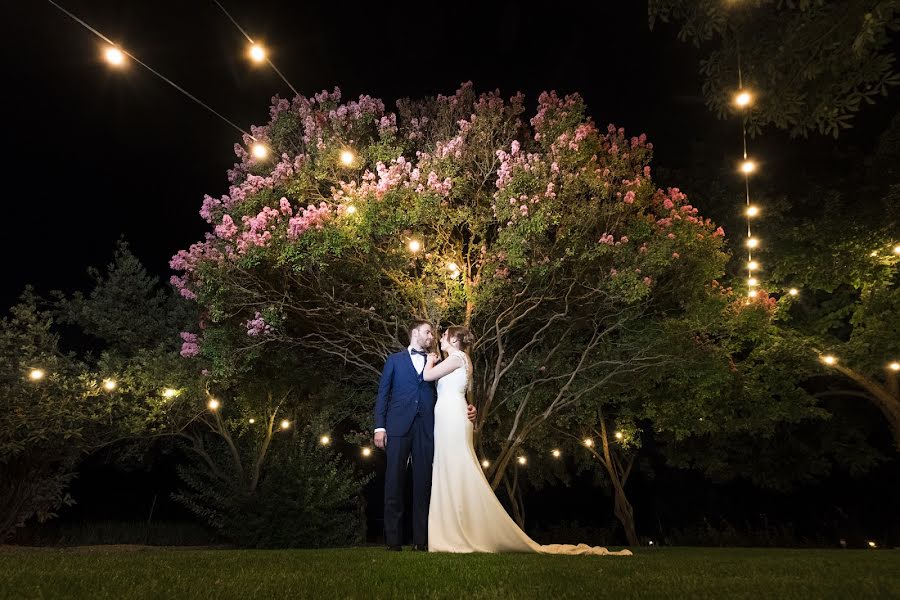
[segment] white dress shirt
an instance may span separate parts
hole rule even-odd
[[[419,354],[413,354],[413,350],[414,348],[410,345],[408,349],[412,363],[417,373],[422,373],[424,369],[426,362],[426,357]],[[385,428],[375,428],[374,433],[382,432],[386,431]]]

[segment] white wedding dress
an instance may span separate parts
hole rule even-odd
[[[428,524],[428,543],[430,551],[459,553],[480,552],[532,552],[548,554],[595,555],[632,555],[629,550],[612,552],[602,547],[592,547],[585,544],[571,545],[556,544],[540,545],[527,536],[516,524],[498,500],[485,476],[473,446],[473,426],[467,417],[466,391],[468,362],[462,351],[451,352],[447,359],[455,361],[461,366],[440,379],[437,384],[437,401],[435,409],[434,451],[432,485]]]

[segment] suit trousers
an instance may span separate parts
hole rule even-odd
[[[414,544],[427,546],[428,511],[430,501],[433,457],[434,453],[434,429],[425,426],[425,420],[420,413],[416,415],[407,434],[402,436],[389,436],[387,440],[386,457],[384,517],[385,539],[388,546],[402,545],[403,540],[402,521],[404,509],[404,495],[407,466],[411,456],[413,493],[412,500],[412,538]]]

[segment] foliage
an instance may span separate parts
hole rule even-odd
[[[174,496],[229,541],[245,547],[314,547],[345,546],[361,543],[365,538],[365,516],[361,502],[363,486],[371,477],[358,475],[352,466],[328,449],[317,447],[311,439],[315,432],[305,431],[300,435],[275,446],[270,453],[258,485],[252,493],[248,493],[240,481],[216,476],[205,463],[197,461],[179,468],[179,473],[189,488]],[[219,472],[230,472],[223,443],[217,443],[223,448],[211,454],[219,458]]]
[[[725,2],[718,0],[650,0],[649,16],[651,28],[658,22],[676,22],[679,27],[678,38],[704,48],[706,54],[699,67],[704,78],[703,92],[708,106],[722,119],[733,114],[733,97],[739,81],[739,64],[744,87],[754,92],[756,98],[747,118],[750,131],[756,133],[768,125],[790,132],[791,136],[807,136],[812,130],[837,137],[841,130],[848,128],[863,104],[872,104],[900,81],[894,65],[893,36],[900,26],[900,3],[896,0],[858,0],[835,2],[824,0]]]

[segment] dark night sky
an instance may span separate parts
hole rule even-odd
[[[85,267],[108,262],[116,239],[123,234],[150,270],[166,276],[168,257],[202,237],[206,225],[197,214],[203,194],[220,195],[226,191],[225,171],[235,162],[231,146],[241,138],[237,132],[137,65],[116,72],[100,60],[101,41],[45,1],[4,3],[0,15],[8,25],[1,52],[7,89],[0,95],[7,128],[5,213],[8,259],[4,263],[4,307],[12,303],[25,283],[33,283],[39,292],[86,287]],[[693,135],[692,128],[715,125],[700,99],[696,57],[689,46],[676,41],[672,27],[649,31],[645,1],[552,3],[526,9],[519,1],[493,4],[404,2],[351,5],[344,2],[231,2],[222,2],[249,33],[272,49],[274,61],[298,90],[307,95],[339,85],[347,98],[364,93],[382,98],[390,108],[398,97],[453,93],[460,82],[472,80],[478,90],[499,88],[506,97],[522,90],[533,107],[540,90],[580,91],[600,126],[613,121],[634,134],[646,131],[657,148],[656,164],[682,159],[682,137]],[[242,127],[266,123],[271,95],[291,96],[290,91],[271,70],[252,67],[244,57],[245,40],[211,0],[108,1],[63,0],[59,3]]]

